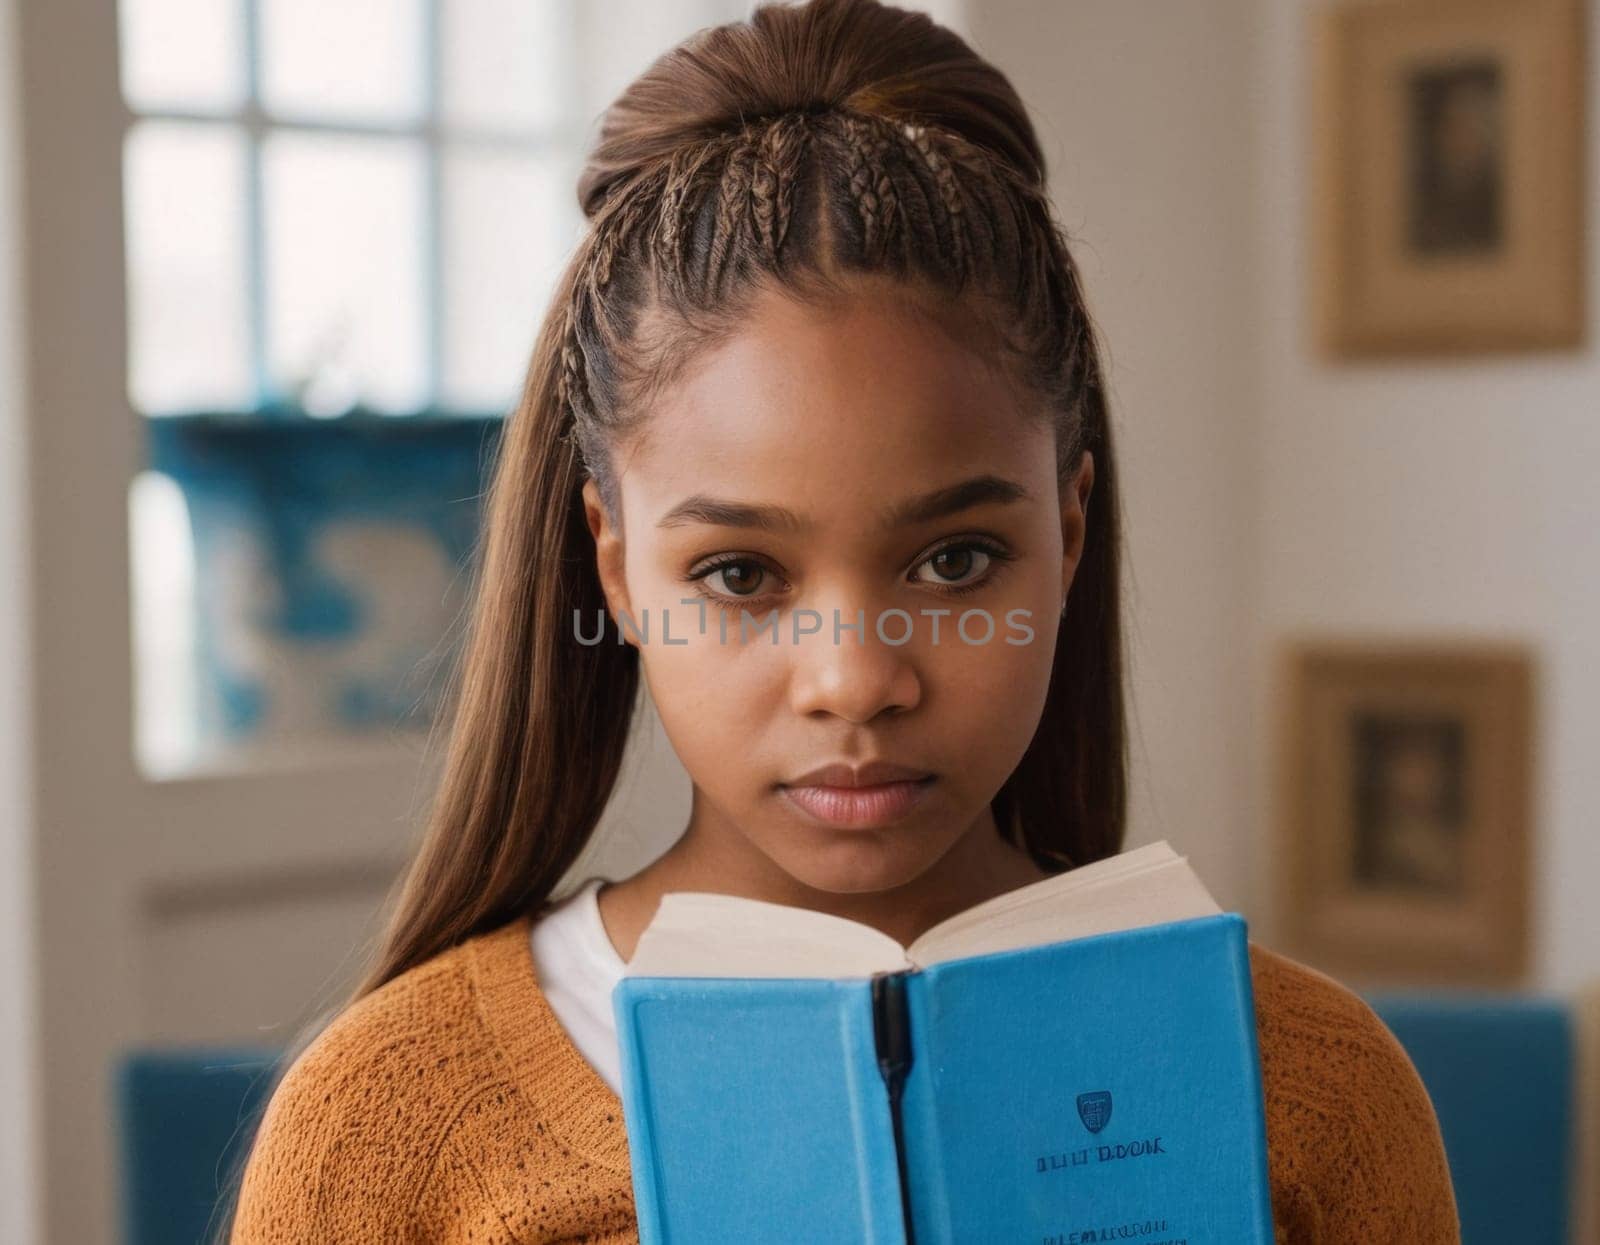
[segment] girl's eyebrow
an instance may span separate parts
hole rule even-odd
[[[984,474],[896,503],[885,512],[880,523],[887,530],[924,523],[981,505],[1012,503],[1029,499],[1031,495],[1021,484],[992,474]],[[798,534],[811,529],[811,521],[784,507],[746,503],[693,494],[672,508],[656,524],[664,529],[693,523]]]

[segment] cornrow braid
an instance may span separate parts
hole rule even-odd
[[[662,194],[662,175],[645,179],[631,194],[614,201],[611,210],[597,218],[593,230],[594,249],[586,271],[589,277],[588,284],[596,293],[604,291],[611,281],[616,258],[633,241],[635,233],[655,213]]]
[[[808,121],[804,113],[788,113],[780,116],[767,125],[756,146],[749,191],[753,218],[760,238],[768,254],[775,263],[780,261],[782,244],[788,228],[799,170],[808,145]]]
[[[719,182],[712,243],[708,259],[708,289],[716,293],[722,293],[731,256],[736,252],[739,239],[743,236],[751,205],[750,188],[756,154],[744,135],[739,140],[730,146]]]
[[[859,212],[863,229],[863,257],[868,266],[876,266],[882,262],[899,213],[898,196],[884,158],[894,139],[884,133],[886,125],[877,118],[846,112],[841,115],[841,124],[846,138],[845,149],[848,162],[849,190]]]
[[[683,236],[685,209],[691,200],[703,163],[704,149],[686,145],[672,155],[665,173],[656,211],[655,225],[652,236],[653,257],[656,271],[669,291],[676,296],[685,283],[688,247]]]
[[[578,420],[577,410],[581,404],[586,410],[588,405],[581,347],[578,342],[575,325],[576,319],[576,294],[565,313],[560,341],[560,363],[557,390],[558,403],[562,409],[563,430],[560,434],[560,440],[572,441]]]
[[[560,363],[557,392],[564,427],[557,439],[570,444],[584,444],[583,433],[596,410],[591,386],[589,353],[584,346],[585,330],[592,336],[597,318],[605,314],[605,292],[612,282],[618,256],[630,248],[638,231],[655,216],[660,198],[659,177],[645,178],[630,187],[614,186],[574,261],[576,273],[564,316],[560,344]]]
[[[950,246],[950,262],[959,286],[965,284],[970,270],[971,241],[968,235],[967,217],[963,204],[963,194],[950,159],[939,151],[928,128],[922,125],[911,125],[904,132],[936,182]]]

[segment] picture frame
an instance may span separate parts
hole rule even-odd
[[[1315,70],[1313,231],[1315,238],[1314,300],[1320,347],[1329,358],[1459,354],[1579,347],[1586,335],[1584,230],[1587,0],[1346,0],[1319,8],[1313,25]]]
[[[1278,910],[1287,951],[1312,965],[1351,980],[1381,984],[1516,985],[1529,969],[1534,662],[1527,647],[1510,642],[1300,638],[1288,640],[1282,656],[1275,856],[1279,865]]]

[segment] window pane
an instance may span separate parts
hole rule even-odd
[[[254,397],[249,350],[245,223],[245,152],[242,134],[232,126],[167,122],[143,122],[130,129],[125,148],[125,221],[127,244],[130,396],[136,409],[151,413],[201,408],[236,409],[248,406]]]
[[[417,0],[260,0],[262,104],[271,112],[299,117],[398,122],[415,120],[425,105],[425,68],[421,3]]]
[[[244,69],[241,3],[237,0],[119,0],[122,93],[135,110],[167,107],[221,110],[237,108],[244,96]]]
[[[423,152],[414,140],[274,133],[266,139],[263,152],[267,275],[267,322],[271,376],[284,395],[300,399],[313,413],[338,414],[354,402],[393,412],[412,411],[426,402],[427,364],[423,254]]]
[[[452,152],[444,163],[444,399],[449,405],[491,412],[506,410],[519,389],[537,326],[560,269],[576,242],[581,221],[572,190],[576,175],[569,161],[500,153]]]
[[[571,6],[576,0],[441,0],[442,109],[451,123],[498,128],[548,128],[558,123],[570,102],[569,70],[575,61],[572,44]]]
[[[169,772],[192,752],[195,744],[196,697],[194,640],[194,552],[187,504],[179,485],[170,477],[148,469],[135,475],[129,491],[129,543],[136,712],[136,744],[141,765],[147,774]]]

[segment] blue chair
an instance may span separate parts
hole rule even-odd
[[[223,1181],[253,1141],[255,1123],[280,1052],[264,1048],[202,1048],[198,1049],[145,1049],[124,1053],[115,1067],[116,1117],[120,1155],[123,1237],[127,1245],[197,1245],[206,1240]]]
[[[1511,1240],[1560,1244],[1570,1240],[1576,1144],[1574,1017],[1563,1001],[1511,995],[1461,992],[1425,994],[1377,993],[1366,1000],[1407,1051],[1431,1097],[1439,1122],[1460,1212],[1463,1245],[1480,1245]]]

